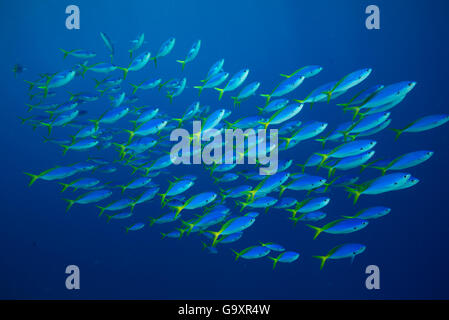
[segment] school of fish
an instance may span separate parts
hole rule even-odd
[[[147,45],[144,33],[139,34],[128,48],[130,62],[126,65],[115,64],[115,44],[107,34],[99,33],[110,58],[100,57],[95,51],[80,49],[61,49],[62,57],[71,66],[57,73],[39,74],[35,80],[26,80],[29,86],[28,114],[21,118],[22,122],[44,132],[46,143],[54,143],[63,152],[61,163],[34,173],[25,172],[30,178],[29,187],[42,180],[60,183],[67,211],[76,206],[92,205],[98,207],[98,214],[108,222],[123,223],[126,232],[160,228],[162,237],[179,239],[196,234],[203,248],[214,254],[227,246],[235,255],[235,259],[264,259],[271,261],[273,269],[280,263],[292,263],[299,259],[300,253],[268,239],[266,243],[256,240],[253,246],[242,248],[237,242],[248,228],[255,228],[263,212],[278,212],[284,215],[287,223],[309,226],[313,240],[323,233],[335,238],[336,246],[316,253],[322,269],[327,260],[351,259],[366,250],[365,244],[342,242],[343,235],[356,232],[368,226],[370,220],[379,219],[390,213],[391,209],[382,205],[358,209],[340,216],[332,212],[331,195],[335,189],[345,190],[355,206],[361,196],[376,195],[414,187],[419,181],[408,170],[429,160],[435,152],[430,150],[413,150],[390,159],[375,158],[376,134],[387,129],[392,130],[392,141],[404,134],[422,132],[441,126],[449,120],[449,114],[425,115],[397,129],[390,128],[392,112],[414,88],[417,83],[406,81],[358,89],[350,95],[346,93],[370,76],[372,69],[365,68],[337,77],[334,81],[318,86],[306,95],[296,89],[305,81],[316,77],[324,69],[316,64],[302,67],[290,74],[281,74],[278,85],[260,92],[262,83],[255,81],[249,83],[250,70],[246,68],[225,72],[224,59],[219,59],[204,73],[204,80],[196,81],[186,78],[200,52],[201,40],[177,54],[178,59],[170,59],[176,40],[170,37],[153,53],[144,50]],[[202,120],[201,135],[208,129],[279,129],[279,157],[277,170],[263,175],[258,172],[259,163],[244,171],[238,164],[216,163],[204,166],[209,184],[204,184],[202,192],[191,192],[191,188],[198,182],[198,176],[190,173],[175,178],[170,170],[172,166],[170,132],[177,128],[191,128],[194,120]],[[349,97],[334,104],[349,116],[348,121],[334,125],[319,121],[301,121],[300,113],[323,104],[329,104],[344,94]],[[316,146],[317,151],[299,159],[284,159],[281,154],[307,140]],[[167,97],[166,105],[148,107],[136,94],[148,89]],[[181,115],[172,115],[169,107],[182,94],[192,95],[192,102]],[[158,64],[179,63],[179,77],[164,78],[157,76]],[[74,81],[92,83],[90,92],[72,92],[67,88]],[[155,75],[138,84],[128,80],[135,71]],[[149,202],[164,214],[152,217],[148,209],[139,210],[142,204]],[[127,180],[112,183],[108,177],[116,172],[126,172]],[[217,93],[216,101],[199,102],[205,90]],[[69,159],[70,153],[83,152],[86,156],[84,161],[73,163]],[[249,110],[250,116],[231,119],[235,108]],[[98,117],[84,108],[93,103],[102,106]],[[377,174],[373,180],[362,176],[369,169]],[[212,107],[219,102],[231,106],[226,109]],[[109,149],[114,150],[115,157],[105,156]]]

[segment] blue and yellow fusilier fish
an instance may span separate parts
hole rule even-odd
[[[156,79],[152,79],[144,81],[137,85],[133,84],[129,84],[134,88],[132,94],[134,94],[136,93],[138,89],[145,90],[152,89],[159,86],[162,81],[162,79],[158,78],[154,78]]]
[[[327,123],[315,121],[310,121],[312,122],[305,123],[299,127],[299,129],[292,133],[292,135],[288,138],[284,137],[278,138],[286,142],[285,147],[287,150],[289,145],[292,140],[298,141],[303,141],[314,137],[318,135],[324,131],[327,127]]]
[[[319,165],[320,168],[326,160],[330,157],[335,158],[343,158],[360,154],[370,150],[375,146],[377,142],[372,140],[358,140],[342,144],[336,147],[327,153],[319,152],[314,154],[322,157],[321,163]]]
[[[446,123],[449,119],[449,114],[435,114],[437,115],[432,115],[421,118],[412,122],[402,129],[390,129],[396,132],[395,140],[397,140],[402,133],[407,132],[421,132],[435,128],[440,126]]]
[[[185,59],[183,60],[176,60],[179,64],[180,62],[182,66],[182,70],[184,70],[186,63],[190,62],[195,59],[199,52],[201,45],[201,40],[196,40],[198,41],[194,42]]]
[[[199,89],[199,91],[198,95],[200,96],[204,88],[213,88],[220,85],[228,78],[229,74],[230,73],[224,72],[220,72],[206,79],[201,86],[194,86],[194,88]]]
[[[156,55],[151,58],[152,61],[153,59],[155,66],[156,68],[157,66],[157,59],[158,59],[167,55],[171,52],[174,47],[176,40],[174,37],[171,37],[162,44],[158,51]]]
[[[289,179],[290,175],[289,173],[283,172],[279,172],[265,178],[256,186],[250,191],[246,191],[247,196],[248,194],[247,201],[254,199],[256,195],[267,194],[279,187]]]
[[[122,198],[124,199],[117,200],[110,203],[103,207],[101,206],[97,206],[100,210],[99,216],[102,216],[103,212],[106,211],[117,211],[122,210],[126,208],[131,207],[132,212],[135,204],[135,202],[133,199],[129,198]]]
[[[341,219],[335,220],[327,224],[322,227],[313,226],[308,224],[308,226],[316,231],[313,239],[317,238],[319,234],[323,232],[333,234],[345,234],[354,232],[360,230],[364,228],[368,225],[368,221],[363,219],[357,218],[350,219]]]
[[[117,185],[114,187],[120,188],[122,191],[123,194],[127,189],[136,189],[141,188],[145,186],[150,183],[152,179],[149,177],[140,177],[130,181],[128,184],[124,185]]]
[[[106,111],[98,118],[100,119],[92,119],[88,121],[95,123],[94,124],[96,129],[98,129],[99,125],[99,124],[103,123],[110,124],[114,123],[121,119],[127,115],[129,111],[129,107],[125,106],[120,106],[122,107],[113,108]]]
[[[133,53],[136,51],[143,45],[145,37],[144,33],[139,34],[135,40],[131,40],[132,45],[133,45],[131,49],[129,50],[128,51],[130,55],[130,58],[132,58]]]
[[[108,224],[111,220],[121,220],[129,218],[133,215],[133,212],[129,211],[127,211],[125,212],[119,213],[111,215],[105,214],[107,218],[107,219]]]
[[[84,78],[84,74],[88,71],[92,71],[98,73],[109,73],[115,71],[118,67],[110,63],[106,62],[99,62],[101,63],[96,63],[92,65],[88,66],[84,64],[81,65],[82,70],[81,74]]]
[[[63,192],[67,189],[69,188],[73,188],[74,190],[72,191],[76,191],[79,189],[83,189],[85,190],[97,185],[101,182],[99,180],[95,178],[81,178],[68,183],[60,183],[62,182],[58,183],[63,186],[61,192]]]
[[[134,201],[135,201],[134,205],[140,204],[151,200],[156,196],[160,189],[157,185],[156,187],[152,187],[147,189],[136,197],[134,197]]]
[[[264,113],[270,113],[276,111],[283,108],[288,105],[289,101],[288,99],[280,98],[281,99],[276,99],[269,102],[266,106],[262,107],[257,107],[259,111],[259,114]]]
[[[355,118],[361,109],[371,109],[391,103],[393,103],[399,98],[403,97],[412,90],[415,86],[417,82],[403,81],[401,82],[395,83],[384,87],[368,96],[366,99],[356,106],[349,106],[344,108],[345,111],[353,111]]]
[[[366,250],[366,246],[361,244],[350,243],[348,244],[338,245],[332,249],[324,256],[313,256],[313,257],[321,260],[320,270],[323,269],[325,262],[329,259],[335,260],[338,259],[351,258],[351,263],[352,263],[356,255],[360,254]]]
[[[168,212],[170,213],[166,213],[156,218],[150,217],[149,218],[150,221],[149,224],[151,226],[155,224],[163,224],[172,222],[177,220],[181,218],[181,216],[180,215],[176,216],[174,212]]]
[[[178,127],[182,126],[182,125],[185,121],[190,120],[198,115],[200,111],[200,103],[199,101],[195,101],[188,107],[184,113],[181,118],[172,118],[172,121],[174,121],[178,122]]]
[[[288,74],[280,74],[281,76],[286,78],[290,78],[296,75],[302,76],[305,78],[309,78],[314,76],[321,72],[323,68],[321,66],[315,65],[309,65],[311,66],[306,66],[299,69],[298,69],[291,74],[287,75]]]
[[[298,203],[297,199],[290,197],[283,197],[279,199],[279,200],[274,207],[274,208],[279,209],[285,209],[290,208],[294,206]]]
[[[119,151],[119,156],[120,160],[123,160],[125,156],[129,153],[133,155],[139,154],[144,152],[156,145],[158,141],[152,137],[143,137],[138,139],[134,139],[131,143],[124,144],[114,143],[112,144],[117,147]]]
[[[187,200],[182,205],[178,206],[169,206],[174,209],[175,209],[176,213],[176,215],[178,215],[185,209],[191,210],[206,206],[207,205],[211,203],[216,199],[217,195],[216,193],[212,192],[204,192],[199,194],[198,194],[191,197]]]
[[[25,174],[31,177],[29,184],[30,187],[36,180],[40,179],[48,181],[64,179],[69,177],[79,172],[78,168],[74,167],[68,167],[56,166],[58,167],[51,168],[42,172],[38,174],[24,173]]]
[[[143,53],[138,56],[131,62],[127,68],[123,67],[115,67],[118,69],[122,70],[124,73],[123,79],[126,79],[127,75],[129,71],[136,71],[140,70],[146,66],[150,59],[151,55],[151,53],[147,51]]]
[[[379,194],[395,190],[405,184],[411,176],[410,174],[401,172],[382,176],[366,182],[359,185],[353,185],[352,187],[346,186],[345,188],[348,192],[350,196],[354,194],[354,204],[356,203],[360,195],[365,194]]]
[[[215,247],[217,240],[220,235],[227,235],[242,231],[248,228],[255,222],[255,218],[246,216],[240,216],[242,217],[238,217],[231,219],[227,220],[221,227],[220,230],[216,231],[217,232],[211,231],[206,231],[209,233],[213,235],[214,236],[212,244],[212,247]]]
[[[343,218],[350,219],[356,218],[361,219],[367,220],[372,219],[376,219],[384,216],[390,213],[391,212],[391,208],[380,206],[375,206],[358,211],[355,215],[351,216],[342,216]]]
[[[68,145],[62,145],[64,144],[59,145],[63,148],[63,155],[65,155],[66,154],[68,150],[75,150],[84,151],[94,147],[98,145],[99,141],[93,138],[88,137],[77,141],[73,141],[72,143]]]
[[[242,88],[242,89],[236,97],[231,97],[234,101],[234,106],[236,105],[240,106],[241,102],[246,99],[254,95],[260,86],[261,83],[259,82],[253,82]]]
[[[272,115],[266,122],[260,122],[260,124],[264,125],[265,130],[270,124],[279,124],[291,119],[292,118],[296,116],[302,109],[304,104],[292,103],[279,110]]]
[[[166,96],[169,98],[170,102],[171,104],[172,102],[174,97],[179,96],[184,90],[186,86],[187,79],[185,78],[183,78],[179,83],[179,84],[175,89],[168,91]]]
[[[372,168],[377,169],[381,171],[383,176],[388,170],[401,170],[416,166],[426,161],[431,158],[434,152],[426,150],[417,151],[408,153],[400,156],[394,159],[388,160],[374,161],[362,166],[362,169],[367,168]]]
[[[375,155],[375,151],[371,150],[360,154],[343,158],[337,159],[335,161],[327,162],[322,166],[328,170],[328,178],[334,175],[336,170],[349,170],[360,166],[363,168],[364,164]]]
[[[159,108],[151,108],[143,107],[145,108],[140,108],[138,112],[138,118],[134,121],[129,121],[132,123],[143,123],[148,121],[154,118],[159,112]]]
[[[320,187],[326,183],[326,179],[318,176],[314,176],[306,174],[299,174],[298,178],[295,176],[292,177],[293,180],[285,185],[280,186],[280,192],[279,197],[280,195],[281,197],[285,190],[289,189],[290,190],[300,191],[303,190],[308,191]]]
[[[189,179],[185,179],[181,179],[173,182],[169,181],[169,185],[165,193],[158,194],[161,198],[161,206],[164,207],[166,203],[166,197],[172,197],[183,193],[189,189],[194,185],[194,181]]]
[[[261,94],[262,97],[266,97],[266,101],[265,105],[267,106],[269,102],[272,97],[281,97],[291,92],[301,85],[305,78],[300,72],[299,72],[284,80],[277,86],[273,90],[270,94]]]
[[[132,130],[130,130],[124,129],[123,131],[128,133],[129,135],[128,143],[130,143],[134,136],[143,137],[152,134],[156,134],[166,126],[168,122],[167,120],[161,119],[157,118],[159,119],[152,119],[138,125]]]
[[[302,213],[301,215],[293,217],[293,216],[288,219],[294,221],[294,222],[295,227],[298,221],[309,222],[314,222],[319,221],[323,219],[327,216],[327,214],[321,211],[311,211],[313,212]]]
[[[141,230],[145,225],[144,223],[138,222],[140,223],[136,223],[128,227],[126,227],[126,233],[128,233],[128,231],[134,231]]]
[[[271,251],[268,247],[262,246],[253,246],[245,249],[239,252],[232,250],[236,256],[235,259],[236,260],[240,257],[244,259],[256,259],[264,257],[268,255]]]
[[[281,253],[275,258],[273,257],[267,257],[273,261],[273,270],[274,270],[278,262],[286,263],[290,263],[295,261],[299,258],[300,254],[296,252],[292,251],[285,251]]]
[[[345,139],[349,136],[353,135],[355,137],[360,133],[370,130],[378,126],[384,122],[387,121],[390,115],[390,112],[380,112],[382,113],[377,113],[363,117],[359,121],[352,123],[348,123],[348,128],[340,131],[343,135],[344,139]]]
[[[68,51],[60,48],[60,49],[64,54],[64,58],[65,58],[69,55],[70,55],[77,58],[86,59],[94,58],[96,55],[96,53],[90,50],[78,49]]]
[[[115,51],[113,42],[110,39],[108,35],[102,32],[100,32],[100,35],[107,48],[110,53],[111,61],[112,62]]]
[[[53,127],[58,127],[67,125],[69,123],[77,117],[80,111],[75,109],[70,111],[64,112],[58,115],[56,118],[49,122],[41,121],[38,122],[39,125],[44,126],[48,128],[48,135],[50,135]]]
[[[209,69],[205,79],[203,80],[200,81],[202,82],[206,82],[211,78],[217,74],[223,71],[224,59],[219,59],[221,60],[216,61]]]
[[[260,245],[267,247],[271,250],[277,252],[284,252],[285,250],[284,246],[271,242],[264,243],[259,241]]]
[[[355,71],[349,74],[337,81],[333,88],[331,90],[322,92],[327,96],[327,102],[329,103],[333,93],[345,92],[351,88],[359,84],[363,81],[369,76],[373,69],[367,68]]]
[[[319,197],[315,198],[308,198],[301,201],[296,204],[294,209],[286,209],[287,212],[291,212],[292,213],[292,217],[295,218],[297,213],[308,213],[312,212],[317,211],[328,205],[329,201],[330,203],[330,198],[324,197]]]
[[[102,190],[97,190],[86,193],[83,194],[79,196],[74,200],[66,199],[62,199],[69,203],[66,209],[66,213],[74,204],[86,204],[98,202],[103,200],[111,196],[112,195],[112,191],[107,189],[100,189]]]
[[[218,100],[221,100],[222,96],[224,92],[232,91],[239,87],[246,79],[249,73],[249,69],[243,69],[238,72],[232,76],[230,80],[226,83],[226,85],[222,88],[215,87],[215,90],[219,91],[219,96]]]

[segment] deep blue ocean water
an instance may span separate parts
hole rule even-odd
[[[163,95],[150,92],[137,92],[143,103],[153,105],[174,116],[179,115],[196,97],[196,90],[191,87],[201,79],[215,60],[225,57],[225,70],[233,73],[246,67],[251,70],[247,81],[261,81],[261,93],[270,89],[280,80],[279,73],[289,73],[304,65],[319,64],[325,69],[317,76],[308,80],[292,94],[293,99],[304,97],[317,86],[364,67],[374,68],[372,74],[360,87],[366,88],[377,83],[388,84],[404,80],[417,81],[417,86],[392,113],[392,127],[400,127],[424,115],[447,112],[448,34],[447,16],[449,5],[447,1],[223,1],[46,1],[4,1],[0,3],[2,39],[1,59],[1,167],[0,298],[15,299],[369,299],[449,298],[449,240],[448,188],[449,174],[448,127],[444,126],[424,133],[403,135],[396,143],[392,132],[387,130],[375,136],[377,157],[390,157],[421,149],[434,150],[435,154],[429,161],[408,171],[421,180],[416,187],[398,192],[362,197],[355,209],[342,190],[331,194],[332,201],[325,211],[332,217],[354,213],[358,209],[374,205],[384,205],[392,208],[392,212],[359,232],[341,236],[324,234],[312,242],[312,231],[300,223],[295,228],[280,211],[261,215],[240,241],[219,249],[219,254],[214,255],[202,250],[198,236],[161,240],[159,232],[170,230],[170,226],[146,228],[140,231],[126,234],[122,222],[107,224],[97,217],[98,209],[93,206],[75,205],[66,215],[59,184],[38,180],[30,189],[24,171],[37,173],[58,164],[71,163],[85,159],[86,153],[69,152],[63,159],[59,146],[42,142],[47,129],[21,125],[18,116],[26,116],[27,87],[22,79],[35,79],[38,73],[59,71],[77,62],[72,56],[64,60],[58,48],[70,49],[81,48],[95,50],[104,61],[108,61],[108,53],[99,36],[100,31],[106,32],[115,42],[119,66],[128,63],[129,41],[144,31],[148,50],[155,53],[162,42],[172,36],[177,37],[173,53],[161,60],[157,70],[151,64],[143,70],[129,75],[129,80],[142,80],[157,74],[164,78],[179,75],[181,66],[173,61],[183,57],[196,39],[202,39],[202,47],[196,60],[186,66],[189,88],[170,105]],[[274,272],[268,259],[235,262],[230,248],[242,249],[260,241],[274,241],[301,253],[300,260],[291,264],[280,264]],[[324,254],[335,245],[346,242],[360,242],[368,247],[352,264],[347,260],[328,261],[322,272],[312,255]],[[334,103],[304,108],[298,119],[328,121],[331,128],[348,119]],[[218,103],[216,92],[205,92],[201,98],[201,103],[233,109],[232,119],[255,113],[255,105],[264,101],[255,97],[234,110],[228,94]],[[201,176],[191,193],[216,188],[201,168],[177,167],[170,170],[176,175],[195,173]],[[81,30],[65,29],[65,7],[71,4],[79,5],[81,13]],[[365,8],[372,3],[378,5],[381,12],[381,30],[365,29]],[[81,274],[81,290],[67,290],[65,286],[65,267],[71,264],[79,266]],[[285,157],[303,161],[320,146],[315,142],[308,141],[285,153]],[[366,290],[365,285],[365,267],[373,264],[380,267],[380,290]],[[155,201],[136,208],[136,216],[143,220],[164,213]],[[94,83],[90,75],[60,90],[81,91],[91,89]],[[15,79],[11,69],[17,62],[29,68]],[[359,89],[353,89],[336,101],[347,101]],[[88,110],[88,117],[96,111]]]

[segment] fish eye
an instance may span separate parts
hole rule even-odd
[[[397,185],[397,182],[393,183],[396,185]]]

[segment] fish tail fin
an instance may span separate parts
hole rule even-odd
[[[123,159],[126,155],[126,150],[125,152],[126,147],[125,145],[117,143],[113,143],[113,145],[117,147],[119,150],[119,156],[120,160],[124,160]]]
[[[96,130],[98,130],[100,120],[94,120],[90,119],[92,120],[87,120],[94,123],[95,129]]]
[[[153,57],[151,58],[154,62],[155,68],[157,68],[157,57]]]
[[[139,86],[134,84],[129,83],[131,84],[130,85],[134,88],[132,92],[132,94],[135,94],[136,92],[139,88]]]
[[[268,105],[269,102],[271,98],[271,95],[269,94],[261,94],[259,95],[266,98],[265,106]]]
[[[68,212],[75,202],[75,200],[66,199],[62,199],[67,202],[68,202],[68,204],[66,208],[66,212]]]
[[[165,207],[166,203],[166,193],[162,194],[158,194],[161,198],[161,206],[162,208]]]
[[[61,193],[65,191],[69,186],[70,188],[70,184],[62,183],[58,183],[63,186],[63,187],[61,191]]]
[[[96,206],[96,207],[100,209],[100,211],[99,216],[102,216],[103,212],[105,211],[106,207]]]
[[[239,253],[232,249],[230,250],[236,255],[235,260],[236,262],[240,256],[240,254]]]
[[[273,270],[274,270],[276,266],[279,259],[271,257],[268,257],[269,259],[273,261]]]
[[[307,224],[307,226],[315,230],[316,231],[313,239],[315,240],[318,236],[323,230],[324,229],[311,225]]]
[[[219,95],[218,100],[220,101],[223,95],[224,91],[224,89],[219,88],[215,87],[214,89],[218,91],[219,91]]]
[[[289,186],[285,186],[281,185],[280,188],[280,189],[279,197],[283,196],[282,195],[288,187]]]
[[[153,226],[157,219],[153,218],[154,217],[149,217],[150,222],[149,223],[150,228],[152,226]]]
[[[215,246],[217,242],[217,240],[220,234],[220,232],[209,231],[205,231],[213,235],[214,236],[213,241],[211,245],[211,247],[215,247]]]
[[[350,111],[353,112],[353,120],[352,118],[353,122],[357,116],[358,115],[360,111],[360,107],[358,106],[354,107],[347,107],[342,110],[346,111]]]
[[[399,136],[403,133],[403,130],[398,129],[394,129],[390,128],[390,130],[394,131],[396,133],[395,140],[395,141],[398,140]]]
[[[202,86],[194,86],[194,88],[199,89],[198,96],[200,96],[204,87]]]
[[[36,175],[29,173],[25,172],[23,173],[31,177],[31,179],[28,185],[29,186],[31,186],[36,180],[40,178],[40,175]]]
[[[329,103],[332,95],[332,92],[334,91],[330,90],[332,91],[327,91],[321,92],[327,96],[327,103]]]
[[[160,232],[161,236],[161,239],[163,239],[168,235],[166,233]]]
[[[120,67],[118,67],[116,68],[122,70],[124,74],[123,75],[123,79],[126,79],[128,72],[129,71],[128,68]]]
[[[173,94],[167,94],[166,97],[169,98],[170,103],[174,102],[173,101]]]
[[[63,155],[65,155],[69,149],[71,147],[66,145],[61,144],[60,146],[63,148]]]
[[[182,60],[176,60],[176,62],[180,63],[182,66],[182,72],[184,70],[186,62]]]
[[[259,121],[258,123],[264,126],[265,131],[266,130],[270,123],[270,121],[266,122]]]
[[[69,53],[70,55],[70,52],[65,50],[61,48],[60,47],[60,51],[64,53],[64,54],[63,58],[65,59],[68,55]]]
[[[322,157],[322,159],[320,163],[318,164],[317,169],[321,168],[329,156],[328,154],[316,153],[315,154]]]
[[[328,258],[328,256],[312,256],[315,258],[320,259],[321,263],[320,268],[320,270],[322,270],[326,261]]]
[[[357,203],[359,196],[360,198],[361,193],[360,191],[353,188],[348,187],[346,186],[345,188],[349,195],[349,197],[352,195],[354,195],[354,199],[353,204],[355,205]]]
[[[135,132],[134,134],[134,131],[129,130],[125,129],[122,131],[129,133],[128,143],[127,141],[128,145],[129,144],[134,136]]]

